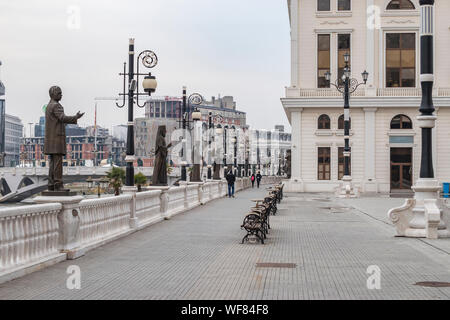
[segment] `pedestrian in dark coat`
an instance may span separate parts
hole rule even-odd
[[[262,179],[262,175],[260,173],[259,171],[256,176],[257,186],[258,189],[260,186],[261,181]]]
[[[235,187],[235,182],[236,178],[231,169],[227,174],[226,177],[226,179],[228,183],[228,197],[233,197],[234,199]]]

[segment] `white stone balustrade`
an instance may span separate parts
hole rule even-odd
[[[62,207],[60,204],[47,204],[43,205],[29,206],[4,209],[0,209],[0,279],[10,280],[7,276],[22,268],[29,268],[43,261],[61,258],[58,248],[59,239],[58,230],[58,214]],[[19,276],[26,273],[19,274]]]
[[[79,208],[80,224],[78,234],[78,243],[81,248],[103,243],[130,230],[129,222],[131,211],[130,203],[132,200],[132,195],[123,195],[116,197],[112,197],[101,199],[82,200]]]
[[[84,200],[80,196],[61,199],[57,197],[36,197],[36,202],[41,204],[0,210],[0,283],[19,277],[44,267],[66,259],[74,259],[82,255],[87,251],[124,236],[143,228],[221,197],[227,194],[227,184],[225,180],[202,183],[186,184],[175,187],[158,188],[138,193],[128,191],[123,196]],[[236,179],[236,191],[251,187],[250,177]],[[263,177],[262,184],[266,185],[280,182],[282,178],[274,177]],[[129,223],[133,220],[138,223]]]
[[[145,227],[152,224],[160,221],[164,219],[161,212],[161,190],[154,190],[152,191],[141,192],[136,194],[136,215],[138,219],[138,227]]]

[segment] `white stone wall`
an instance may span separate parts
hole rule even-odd
[[[336,1],[332,0],[331,12],[316,12],[317,0],[290,0],[290,8],[292,56],[291,63],[291,87],[286,88],[286,98],[281,98],[287,116],[292,126],[292,178],[285,190],[301,192],[333,191],[338,184],[338,159],[337,148],[344,145],[344,136],[337,131],[337,119],[343,112],[343,98],[335,89],[317,89],[317,34],[322,33],[331,34],[331,76],[335,80],[337,73],[337,35],[341,33],[351,33],[351,65],[354,77],[361,81],[361,72],[365,70],[370,72],[368,83],[353,94],[350,101],[351,108],[352,128],[350,140],[352,151],[352,179],[362,192],[390,192],[391,167],[390,162],[390,147],[413,147],[413,183],[418,179],[420,171],[421,149],[421,132],[416,119],[419,111],[421,91],[420,86],[420,37],[419,33],[420,19],[420,8],[418,0],[413,0],[417,10],[385,10],[390,0],[370,0],[352,1],[352,12],[336,12]],[[450,50],[450,33],[448,19],[450,12],[450,1],[437,1],[435,5],[435,86],[434,95],[438,118],[434,136],[434,151],[435,176],[442,182],[450,182],[450,162],[447,158],[450,152],[448,121],[450,117],[450,65],[448,58]],[[385,36],[386,32],[416,32],[416,88],[385,88]],[[319,146],[331,147],[331,181],[317,181],[317,150]],[[413,130],[390,130],[390,122],[396,114],[405,114],[413,120]],[[404,134],[414,135],[414,144],[389,146],[389,135]],[[317,132],[317,119],[322,113],[331,117],[331,132]],[[375,14],[374,24],[369,23]]]

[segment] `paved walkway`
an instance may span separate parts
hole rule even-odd
[[[431,288],[416,286],[415,282],[428,281],[441,281],[450,282],[450,254],[426,242],[414,239],[394,238],[394,228],[366,212],[351,207],[361,202],[336,200],[331,195],[319,194],[287,194],[279,209],[278,215],[271,218],[272,229],[266,244],[239,244],[245,233],[239,227],[247,208],[251,206],[251,199],[260,198],[266,190],[249,190],[237,194],[236,199],[221,199],[180,215],[92,251],[78,260],[64,262],[5,284],[0,285],[0,299],[259,299],[450,299],[450,288]],[[81,267],[81,290],[70,290],[66,288],[67,269],[71,264]],[[381,290],[371,290],[367,289],[367,267],[377,265],[381,271]],[[275,263],[295,263],[296,268],[256,268],[258,262]]]

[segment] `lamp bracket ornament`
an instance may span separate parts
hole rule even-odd
[[[188,100],[191,105],[198,105],[202,104],[204,100],[202,96],[203,95],[197,94],[199,93],[195,93],[191,95],[190,95]]]

